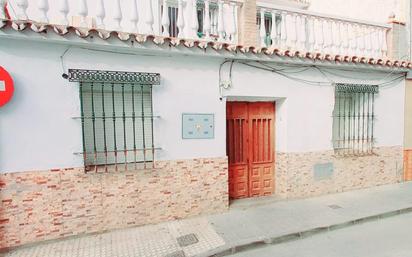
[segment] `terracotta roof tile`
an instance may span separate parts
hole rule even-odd
[[[410,69],[412,68],[412,63],[406,61],[377,59],[363,56],[354,56],[325,54],[318,52],[309,52],[295,51],[288,49],[283,49],[268,47],[245,46],[211,41],[175,38],[151,35],[136,34],[125,32],[111,31],[100,29],[96,29],[78,28],[70,26],[56,25],[40,23],[29,21],[20,21],[0,20],[0,29],[12,28],[16,31],[23,31],[29,29],[37,33],[42,33],[52,31],[61,36],[70,34],[74,34],[81,38],[86,38],[90,36],[95,36],[105,40],[112,38],[116,38],[121,41],[135,40],[140,43],[151,42],[157,45],[169,45],[175,47],[182,45],[188,48],[213,49],[217,51],[224,50],[235,53],[239,52],[244,53],[252,53],[257,55],[262,54],[268,55],[285,56],[292,58],[300,58],[318,61],[326,61],[336,63],[358,63],[370,65],[392,67],[398,68],[399,67]]]

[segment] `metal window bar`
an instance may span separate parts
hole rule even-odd
[[[81,113],[81,117],[75,117],[81,119],[82,129],[82,152],[75,153],[83,156],[86,172],[94,168],[96,172],[103,165],[106,172],[111,164],[117,172],[120,166],[128,170],[128,164],[133,163],[136,169],[138,163],[142,163],[147,169],[147,163],[151,162],[154,169],[154,152],[161,149],[154,145],[153,127],[154,119],[158,117],[153,115],[152,92],[152,85],[160,85],[160,75],[152,73],[140,73],[75,70],[71,69],[69,73],[69,81],[78,82],[80,86],[79,90]]]
[[[107,171],[107,166],[108,160],[107,147],[106,130],[106,119],[105,110],[104,93],[104,83],[101,83],[101,89],[102,107],[102,116],[103,134],[104,146],[105,160],[105,164],[104,169],[106,173]],[[84,115],[83,118],[84,120]]]
[[[374,109],[374,103],[375,97],[379,90],[378,86],[372,85],[340,84],[336,84],[335,89],[335,107],[333,113],[333,145],[336,153],[343,155],[362,155],[373,154],[374,139],[373,132],[375,118]]]
[[[153,134],[154,128],[153,110],[153,104],[151,104],[150,107],[150,114],[152,114],[148,117],[150,117],[151,134],[151,141],[152,163],[153,166],[151,167],[155,168],[155,162],[153,161],[155,153],[155,149],[154,138]],[[153,93],[153,89],[154,88],[150,87],[150,94],[152,97]]]
[[[141,86],[141,112],[142,130],[144,136],[145,134],[145,128],[144,123],[145,125],[144,108],[143,90],[143,86]],[[144,139],[143,142],[143,153],[144,159],[143,157],[144,163],[144,168],[146,168],[146,143]]]
[[[91,101],[92,119],[93,137],[93,148],[95,153],[94,156],[94,161],[96,164],[97,160],[97,156],[96,135],[96,126],[95,121],[96,123],[95,115],[95,111],[94,104],[95,106],[94,99],[94,83],[91,83],[90,87],[91,89]],[[97,166],[96,167],[97,169]]]

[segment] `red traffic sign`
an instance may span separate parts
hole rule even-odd
[[[0,107],[4,106],[7,102],[9,102],[13,95],[14,89],[13,81],[11,76],[10,75],[4,68],[0,66]]]

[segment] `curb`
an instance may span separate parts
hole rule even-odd
[[[412,207],[410,207],[392,211],[390,211],[375,215],[368,216],[344,222],[322,227],[317,227],[310,229],[298,232],[272,237],[263,237],[255,238],[248,240],[240,241],[235,244],[226,244],[222,246],[207,252],[207,253],[196,255],[193,257],[218,257],[231,255],[240,252],[245,251],[251,248],[257,247],[261,247],[267,245],[274,245],[293,241],[302,239],[319,234],[361,224],[395,216],[408,213],[412,213]]]

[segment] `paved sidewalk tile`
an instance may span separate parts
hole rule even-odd
[[[239,241],[244,243],[261,239],[272,238],[308,230],[321,227],[326,227],[380,214],[412,207],[412,183],[404,183],[334,194],[306,199],[290,200],[280,201],[274,197],[272,203],[269,199],[242,200],[238,203],[232,205],[232,209],[227,213],[209,216],[208,218],[210,222],[219,235],[224,239],[227,245],[239,245]],[[258,204],[262,200],[264,204]],[[245,202],[249,204],[241,203]]]
[[[90,236],[86,236],[55,242],[42,244],[26,248],[18,249],[6,255],[6,257],[162,257],[176,252],[183,251],[186,256],[193,256],[224,245],[222,238],[218,236],[205,218],[196,218],[182,221],[176,221],[159,224],[121,230]],[[183,247],[179,246],[177,238],[189,234],[193,234],[199,239],[197,243]]]

